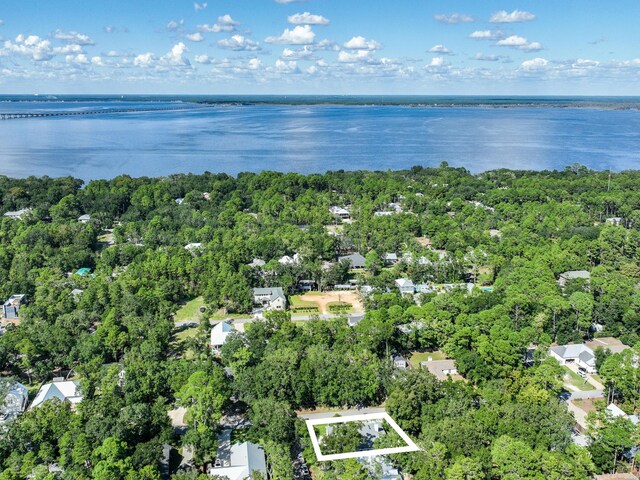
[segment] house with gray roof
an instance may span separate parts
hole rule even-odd
[[[269,310],[285,310],[287,307],[287,300],[282,287],[268,287],[264,288],[253,288],[254,302],[255,304]]]
[[[558,283],[561,287],[565,287],[567,283],[572,280],[579,279],[583,279],[588,282],[590,279],[590,272],[583,270],[577,270],[575,271],[568,271],[560,274],[558,279]]]
[[[5,319],[19,319],[19,310],[21,306],[25,299],[25,294],[17,294],[11,296],[3,305],[3,315]]]
[[[91,216],[88,214],[84,214],[77,218],[79,223],[83,223],[84,224],[88,223],[91,219]]]
[[[365,257],[358,253],[353,254],[345,256],[338,257],[339,262],[348,261],[351,269],[365,269]]]
[[[387,265],[392,265],[397,264],[399,260],[397,254],[395,253],[389,252],[391,253],[385,253],[383,260]]]
[[[584,368],[587,372],[592,374],[596,373],[595,358],[594,351],[590,348],[583,344],[569,344],[552,347],[548,350],[548,355],[554,358],[562,365],[570,366],[575,365],[579,368]]]
[[[17,382],[14,382],[6,393],[4,400],[0,405],[0,426],[16,419],[19,415],[23,413],[26,408],[28,400],[28,391],[25,386]]]
[[[4,215],[4,216],[14,220],[21,220],[28,214],[33,210],[30,208],[25,208],[15,211],[7,211]]]
[[[245,443],[232,445],[230,448],[230,455],[227,464],[218,467],[210,466],[207,470],[208,476],[217,476],[223,478],[227,478],[230,480],[243,480],[251,478],[252,474],[257,471],[263,475],[263,478],[267,478],[267,472],[266,459],[263,447],[254,443],[244,442]]]
[[[413,283],[410,279],[402,278],[395,280],[395,283],[401,294],[409,294],[413,295],[415,292],[415,287]]]

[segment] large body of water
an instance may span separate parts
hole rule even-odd
[[[475,101],[474,106],[426,107],[413,107],[406,104],[371,105],[329,101],[312,104],[243,101],[235,104],[220,102],[206,106],[167,99],[125,99],[89,98],[61,101],[28,101],[23,98],[0,97],[0,113],[182,107],[178,110],[150,112],[146,111],[97,115],[0,120],[0,174],[18,177],[33,175],[63,176],[70,175],[84,179],[111,178],[121,174],[136,176],[158,176],[179,172],[237,172],[269,170],[308,173],[332,170],[379,170],[408,168],[414,165],[436,166],[443,161],[477,172],[500,168],[523,169],[561,169],[577,162],[594,169],[611,169],[615,171],[640,168],[640,111],[636,108],[616,109],[616,102],[585,109],[584,100],[563,102],[561,108],[521,101],[501,109],[486,101]]]

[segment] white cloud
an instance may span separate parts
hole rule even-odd
[[[212,60],[208,55],[204,54],[202,55],[196,55],[195,58],[195,62],[201,64],[209,64],[213,61]]]
[[[208,4],[205,2],[201,4],[199,4],[196,2],[194,2],[194,11],[197,12],[201,10],[205,10],[207,8]]]
[[[2,51],[4,54],[11,53],[15,53],[20,55],[29,56],[35,61],[47,61],[54,57],[54,53],[49,40],[45,40],[36,35],[32,35],[26,36],[21,34],[16,37],[14,43],[7,39],[4,43],[4,47]]]
[[[537,42],[530,42],[524,37],[516,35],[512,35],[497,42],[496,45],[501,46],[512,47],[517,48],[524,51],[537,51],[543,48],[541,44]]]
[[[91,59],[91,64],[95,66],[100,66],[100,67],[104,66],[104,64],[101,57],[99,56],[93,56]]]
[[[592,68],[600,66],[600,62],[592,60],[584,59],[578,59],[572,64],[572,68]]]
[[[444,58],[442,57],[433,57],[429,66],[432,67],[442,67],[445,63]]]
[[[315,38],[315,34],[309,25],[299,25],[291,29],[285,29],[283,33],[278,37],[267,37],[264,42],[271,43],[275,43],[297,45],[305,45],[312,44]]]
[[[5,21],[2,19],[0,19],[0,26],[1,26],[5,25]]]
[[[184,19],[182,19],[178,21],[172,20],[167,23],[166,28],[169,31],[176,31],[182,28],[184,24]]]
[[[293,73],[298,71],[297,65],[297,61],[284,61],[280,59],[276,59],[275,68],[278,72],[285,73]]]
[[[358,50],[353,52],[341,51],[339,52],[338,61],[342,63],[353,63],[366,61],[370,59],[371,50]]]
[[[111,50],[107,52],[106,56],[109,57],[117,57],[119,56],[118,52],[114,50]]]
[[[258,43],[245,37],[241,35],[237,34],[229,38],[220,40],[216,43],[220,48],[233,50],[236,51],[256,51],[261,49]]]
[[[216,23],[212,25],[208,24],[204,24],[198,25],[198,30],[208,32],[230,32],[235,31],[237,26],[239,26],[239,22],[235,21],[229,14],[224,14],[226,15],[219,16]]]
[[[200,42],[204,40],[204,38],[199,31],[194,33],[188,34],[185,35],[185,38],[193,42]]]
[[[288,17],[288,22],[295,25],[300,25],[304,24],[311,25],[327,25],[331,22],[326,17],[319,15],[315,15],[308,12],[294,14]]]
[[[479,30],[472,32],[469,36],[469,38],[481,40],[494,40],[501,37],[502,33],[497,31],[485,30]]]
[[[429,49],[429,52],[434,53],[449,55],[453,54],[453,52],[442,44],[438,44]]]
[[[78,65],[85,65],[90,63],[88,58],[86,54],[79,54],[75,56],[71,55],[67,55],[65,58],[66,62]]]
[[[148,52],[141,54],[137,55],[134,59],[134,64],[135,66],[146,67],[150,66],[155,62],[156,58],[154,54],[150,52]]]
[[[248,68],[251,70],[257,70],[261,68],[262,64],[261,60],[257,58],[251,58],[248,63]]]
[[[451,14],[440,14],[434,16],[435,20],[441,23],[448,24],[454,24],[474,22],[475,20],[474,18],[468,15],[464,14],[456,13]]]
[[[109,34],[116,33],[118,28],[112,25],[105,25],[103,29],[104,32]]]
[[[549,64],[548,60],[538,57],[533,59],[522,62],[521,68],[525,70],[536,70],[544,68]]]
[[[285,59],[304,59],[313,56],[314,50],[310,48],[310,46],[306,45],[301,48],[296,50],[288,48],[285,48],[282,53],[281,57]]]
[[[162,58],[165,62],[171,65],[176,66],[189,66],[190,64],[189,60],[185,57],[185,53],[188,52],[188,48],[186,46],[183,42],[179,42],[173,46],[171,50],[164,56]]]
[[[490,21],[492,23],[510,23],[530,21],[534,20],[536,18],[534,14],[526,11],[515,10],[510,13],[504,10],[495,13],[491,16]]]
[[[501,61],[504,63],[510,61],[509,57],[500,55],[486,55],[482,53],[477,53],[473,58],[474,60],[492,62]]]
[[[80,45],[93,45],[94,43],[92,39],[87,35],[79,33],[74,31],[66,32],[58,29],[54,32],[53,36],[57,39],[65,42]]]
[[[373,40],[368,40],[361,36],[356,36],[346,42],[343,46],[348,49],[367,50],[373,51],[381,48],[381,44]]]

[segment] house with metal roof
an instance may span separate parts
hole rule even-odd
[[[0,426],[9,422],[17,418],[26,408],[28,400],[28,391],[25,386],[15,381],[6,394],[4,400],[0,405]]]
[[[254,303],[261,306],[266,309],[273,310],[285,310],[287,306],[287,300],[282,287],[268,287],[264,288],[253,288]]]
[[[558,284],[562,287],[566,286],[567,282],[577,279],[583,279],[588,282],[590,279],[590,272],[583,270],[577,270],[575,271],[570,271],[564,272],[560,274],[558,280]]]
[[[17,294],[11,296],[3,305],[3,315],[5,319],[19,319],[19,310],[25,298],[25,294]]]
[[[250,478],[255,471],[260,472],[267,479],[267,474],[266,459],[263,447],[253,443],[245,442],[241,444],[236,444],[231,446],[229,460],[227,461],[228,465],[222,465],[218,467],[210,466],[207,470],[208,476],[215,476],[232,480],[244,480]]]
[[[338,260],[340,262],[345,261],[349,262],[351,269],[361,269],[365,268],[365,257],[358,253],[353,254],[339,257]]]
[[[54,378],[52,382],[42,385],[30,407],[32,409],[40,406],[45,402],[53,399],[57,399],[62,402],[68,402],[74,405],[82,401],[83,396],[82,396],[79,382],[74,380],[72,381],[67,381],[62,378]]]
[[[410,279],[402,278],[395,280],[395,283],[399,290],[401,294],[409,294],[413,295],[415,292],[415,287],[413,283]]]
[[[584,368],[590,374],[596,373],[595,358],[594,351],[590,348],[583,344],[568,344],[552,347],[549,349],[548,354],[557,360],[562,365],[570,365],[574,364],[578,367]]]
[[[227,321],[221,321],[214,326],[211,331],[210,344],[213,349],[218,351],[226,342],[228,336],[232,333],[236,331],[235,327]]]

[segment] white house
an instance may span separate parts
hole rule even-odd
[[[595,360],[595,355],[592,349],[583,344],[569,344],[552,347],[549,349],[548,354],[557,360],[562,365],[569,365],[574,364],[579,367],[584,368],[587,372],[592,374],[596,373]]]
[[[255,304],[260,305],[264,308],[272,310],[285,310],[287,306],[287,300],[282,287],[269,287],[265,288],[253,288],[254,302]]]
[[[212,349],[219,351],[220,347],[225,344],[227,338],[230,334],[236,330],[234,326],[226,321],[221,321],[214,326],[211,331],[211,338],[210,342]]]
[[[263,447],[249,442],[245,442],[231,446],[230,453],[229,465],[217,467],[210,466],[207,470],[208,476],[217,476],[231,480],[243,480],[251,478],[252,473],[256,471],[260,472],[267,479],[267,474],[266,459]]]
[[[91,216],[88,214],[84,214],[77,218],[79,223],[83,223],[84,224],[88,223],[91,219]]]
[[[254,258],[251,263],[247,264],[250,266],[254,268],[259,268],[263,267],[266,263],[264,260],[256,258]]]
[[[617,406],[612,403],[606,407],[607,413],[613,417],[620,417],[625,418],[631,421],[635,425],[639,425],[640,421],[639,417],[636,415],[628,415]]]
[[[350,211],[345,208],[337,206],[331,206],[329,210],[330,210],[331,214],[344,220],[349,219],[350,219]]]
[[[395,280],[395,283],[399,290],[401,294],[414,294],[415,290],[415,287],[412,281],[408,279],[402,278]]]
[[[0,404],[0,424],[8,422],[18,417],[26,408],[28,400],[28,391],[25,386],[17,382],[15,382],[7,393],[2,404]]]
[[[407,360],[402,356],[398,354],[393,354],[395,355],[392,355],[391,359],[394,365],[394,367],[402,370],[406,370],[408,368],[409,364]]]
[[[622,225],[623,219],[624,218],[618,217],[611,217],[606,219],[606,223],[609,224],[613,225],[618,226]]]
[[[38,392],[33,402],[30,407],[32,409],[40,406],[46,401],[56,398],[62,402],[69,402],[74,405],[82,401],[82,395],[80,389],[80,385],[78,381],[66,381],[62,378],[54,378],[52,382],[43,385]]]
[[[24,208],[26,209],[22,209],[15,211],[9,211],[4,214],[4,216],[10,218],[14,220],[20,220],[29,213],[30,213],[32,209],[30,208]]]
[[[576,279],[583,279],[588,282],[590,279],[590,272],[583,270],[579,270],[575,271],[568,271],[560,274],[558,280],[558,284],[562,287],[566,286],[567,282]]]
[[[197,243],[190,243],[184,246],[186,247],[183,247],[187,250],[193,250],[202,248],[202,243],[201,243],[195,242]]]

